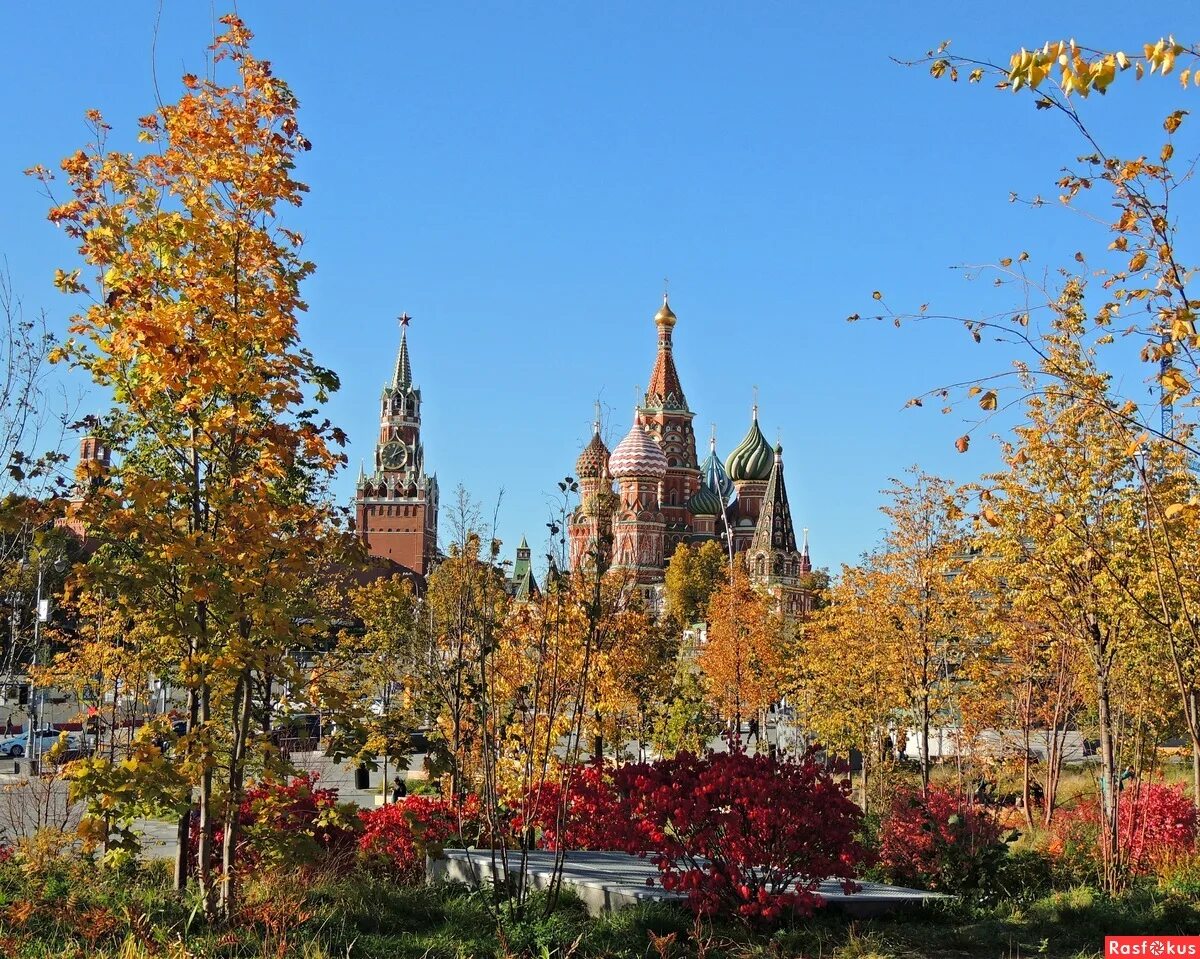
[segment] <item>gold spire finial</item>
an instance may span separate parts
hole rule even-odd
[[[669,305],[669,293],[666,287],[668,279],[664,278],[664,284],[663,303],[660,309],[656,314],[654,318],[656,325],[669,328],[674,326],[677,320],[676,316]]]
[[[711,429],[710,434],[710,452],[715,454],[716,440],[716,423],[711,421],[710,425]]]
[[[598,436],[600,434],[601,424],[601,405],[599,400],[597,399],[594,404],[594,410],[595,416],[593,422],[593,428],[594,434]]]
[[[758,418],[758,395],[759,389],[757,385],[753,385],[753,397],[752,416],[754,421],[757,422]]]

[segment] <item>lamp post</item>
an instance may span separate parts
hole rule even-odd
[[[38,663],[41,635],[40,625],[49,621],[49,598],[43,597],[43,589],[45,561],[39,556],[37,571],[36,598],[33,645],[29,682],[28,706],[29,728],[27,735],[27,745],[31,771],[36,768],[40,743],[38,724],[41,720],[41,710],[34,695],[41,695],[36,690],[36,682],[34,676]],[[66,569],[66,560],[60,555],[53,560],[52,565],[55,571],[61,573]]]

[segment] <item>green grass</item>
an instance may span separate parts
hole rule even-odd
[[[162,956],[172,959],[238,959],[258,957],[317,959],[424,959],[524,956],[552,959],[575,957],[748,959],[795,956],[847,959],[934,957],[938,959],[1014,959],[1018,956],[1098,956],[1106,933],[1200,934],[1200,902],[1190,881],[1164,890],[1146,885],[1114,900],[1082,887],[988,907],[955,903],[871,921],[854,921],[832,910],[782,929],[753,931],[734,924],[697,924],[680,908],[651,903],[593,920],[568,896],[547,916],[536,898],[526,919],[496,919],[480,895],[456,886],[405,887],[350,870],[268,875],[247,885],[244,915],[229,928],[209,927],[198,913],[194,896],[176,897],[168,888],[169,876],[161,864],[105,875],[84,862],[59,862],[30,875],[11,864],[0,865],[0,956],[16,959],[139,959]]]

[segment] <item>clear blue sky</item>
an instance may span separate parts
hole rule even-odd
[[[599,396],[614,440],[627,430],[636,387],[650,376],[663,276],[670,276],[679,371],[702,438],[715,420],[723,455],[746,432],[753,385],[759,386],[763,430],[782,441],[796,525],[810,526],[815,563],[835,567],[871,547],[881,526],[879,490],[909,463],[969,480],[997,462],[985,434],[963,458],[951,446],[970,421],[931,409],[902,411],[909,395],[1001,366],[1004,355],[949,328],[846,324],[847,314],[871,311],[870,291],[882,288],[894,305],[970,314],[995,302],[990,288],[948,268],[1028,251],[1051,268],[1104,240],[1052,203],[1039,212],[1007,202],[1010,191],[1052,196],[1056,171],[1082,149],[1062,118],[1035,112],[1029,99],[940,81],[889,60],[916,56],[947,37],[958,51],[1000,60],[1018,46],[1071,35],[1087,45],[1134,47],[1172,31],[1187,41],[1200,33],[1192,5],[897,3],[824,4],[776,3],[440,4],[242,0],[236,7],[257,35],[256,48],[299,95],[301,127],[315,146],[297,171],[313,192],[288,224],[305,232],[318,272],[306,287],[305,341],[344,381],[328,412],[353,438],[339,498],[349,500],[359,459],[372,457],[379,389],[389,374],[398,337],[394,316],[407,310],[415,378],[424,390],[426,462],[439,475],[445,503],[460,482],[489,509],[503,486],[500,533],[510,551],[524,533],[536,549],[544,540],[550,490],[573,466]],[[37,162],[52,166],[87,139],[81,113],[94,106],[132,143],[135,119],[152,109],[151,43],[157,3],[146,0],[104,4],[61,1],[50,6],[7,4],[0,16],[8,40],[0,73],[0,248],[28,309],[44,308],[59,327],[71,305],[50,286],[54,267],[76,265],[70,244],[44,220],[45,203],[20,170]],[[1174,79],[1117,89],[1091,114],[1114,145],[1157,152],[1162,114],[1176,106],[1200,107],[1200,91],[1181,92]],[[210,28],[210,3],[166,0],[156,49],[163,96],[174,96],[182,71],[202,72]]]

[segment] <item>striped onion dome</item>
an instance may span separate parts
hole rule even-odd
[[[661,448],[653,436],[635,422],[629,433],[625,436],[612,452],[609,462],[610,473],[616,478],[633,477],[659,479],[665,476],[667,468],[667,459]]]
[[[597,428],[594,432],[591,440],[581,453],[576,462],[576,478],[581,479],[597,479],[606,473],[609,464],[610,454]]]
[[[699,489],[687,502],[687,510],[696,516],[719,516],[722,510],[722,501],[720,496],[707,485],[702,483]]]
[[[743,440],[731,453],[726,461],[726,469],[729,479],[733,481],[766,481],[770,476],[775,459],[773,450],[763,435],[759,427],[757,417],[757,407],[755,407],[751,427]]]

